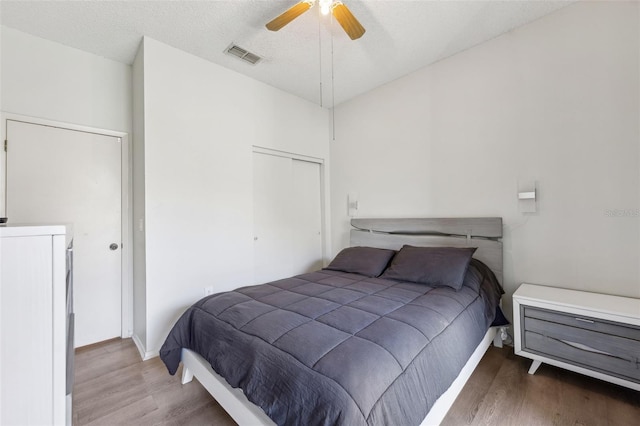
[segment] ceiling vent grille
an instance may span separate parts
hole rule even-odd
[[[225,52],[242,60],[253,65],[255,65],[263,59],[261,57],[242,48],[232,43],[226,50]]]

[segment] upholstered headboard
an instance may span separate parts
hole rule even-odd
[[[503,279],[502,243],[500,239],[502,235],[502,218],[430,218],[366,219],[355,218],[351,220],[350,246],[367,246],[399,250],[404,244],[418,246],[459,247],[478,247],[473,257],[483,262],[493,271],[501,284]]]

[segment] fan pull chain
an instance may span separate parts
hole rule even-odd
[[[323,107],[323,77],[322,68],[323,70],[322,61],[322,40],[321,23],[321,19],[318,19],[318,29],[319,51],[319,79],[320,101],[320,107]],[[318,16],[321,18],[321,15]]]
[[[332,29],[331,34],[331,94],[332,98],[331,103],[331,111],[332,117],[331,115],[332,131],[332,140],[335,141],[335,93],[334,70],[334,38],[333,33],[334,19],[332,14],[331,21],[331,25]]]

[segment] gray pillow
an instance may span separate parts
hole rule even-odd
[[[392,250],[369,247],[350,247],[342,250],[326,268],[332,270],[354,273],[371,277],[377,277],[383,272],[396,252]]]
[[[432,247],[417,247],[405,245],[397,254],[381,278],[407,281],[425,284],[432,286],[447,286],[457,290],[461,290],[469,263],[476,248]]]

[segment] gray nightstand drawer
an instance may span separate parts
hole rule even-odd
[[[640,365],[637,358],[635,359],[624,358],[609,354],[602,353],[573,345],[565,341],[530,331],[524,331],[524,339],[527,345],[526,349],[546,356],[573,364],[586,367],[638,383],[640,383]]]
[[[578,316],[532,307],[524,305],[521,311],[521,321],[523,332],[522,348],[546,356],[620,377],[640,383],[640,330],[636,327],[583,316]]]
[[[534,318],[584,329],[591,330],[607,334],[624,337],[640,341],[640,328],[631,325],[612,322],[580,315],[575,315],[527,306],[523,306],[524,316],[527,318]]]
[[[640,357],[640,341],[618,336],[584,329],[532,318],[524,317],[524,331],[532,331],[539,334],[557,339],[585,345],[597,350],[609,353],[621,357],[626,357],[635,359]],[[529,347],[525,339],[524,346]]]
[[[640,391],[640,299],[523,283],[513,295],[514,347],[515,354],[529,358],[533,360],[528,372],[533,375],[543,363],[553,365]]]

